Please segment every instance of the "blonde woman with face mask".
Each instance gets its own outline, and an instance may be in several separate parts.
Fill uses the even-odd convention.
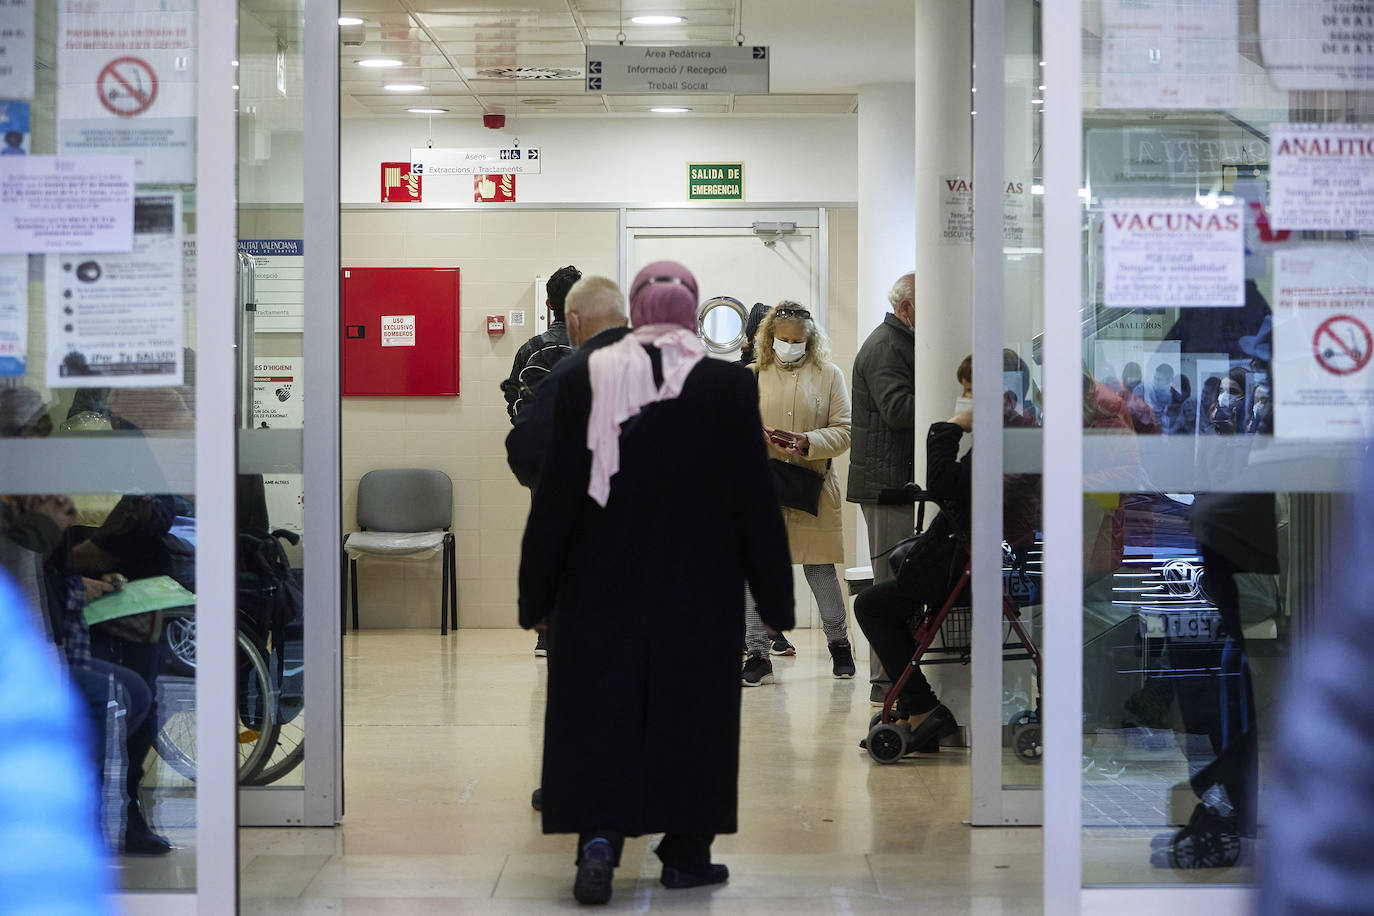
[[[844,561],[842,515],[843,499],[832,460],[850,449],[851,403],[842,372],[830,360],[827,340],[807,309],[797,303],[784,300],[766,314],[754,337],[760,413],[770,458],[802,467],[823,477],[816,515],[799,508],[783,507],[793,564],[801,564],[819,608],[836,678],[853,678],[855,669],[846,623],[846,608],[834,564]],[[774,680],[770,654],[795,656],[795,648],[780,634],[769,634],[753,609],[752,599],[747,599],[745,648],[748,655],[742,673],[743,686],[757,686]]]

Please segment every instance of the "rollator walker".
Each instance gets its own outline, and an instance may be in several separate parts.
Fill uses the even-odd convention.
[[[895,722],[893,711],[915,668],[920,665],[951,617],[951,613],[968,592],[971,573],[971,557],[963,566],[942,605],[936,611],[928,607],[922,610],[913,633],[916,649],[909,663],[887,692],[882,709],[871,720],[866,745],[870,758],[881,764],[895,764],[909,752],[910,731]],[[1002,599],[1003,617],[1019,643],[1019,647],[1004,641],[1003,661],[1030,660],[1034,665],[1037,688],[1036,708],[1021,712],[1012,722],[1012,746],[1018,757],[1028,762],[1039,762],[1043,751],[1040,720],[1038,689],[1042,673],[1041,653],[1022,623],[1018,605],[1008,592],[1004,576]],[[881,491],[879,504],[916,504],[917,519],[913,537],[919,537],[924,531],[926,503],[934,503],[941,508],[938,500],[913,481],[902,488]],[[955,627],[961,637],[952,638],[946,630],[942,651],[955,653],[960,657],[925,660],[926,664],[967,663],[971,647],[968,643],[970,627]],[[956,530],[955,536],[965,555],[971,555],[971,539],[969,531]],[[1014,571],[1020,561],[1008,547],[1004,547],[1004,556],[1010,556]]]

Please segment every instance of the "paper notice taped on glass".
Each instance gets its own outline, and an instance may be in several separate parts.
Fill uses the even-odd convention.
[[[35,31],[34,0],[8,0],[0,5],[0,99],[30,100],[34,97]]]
[[[196,54],[196,0],[87,0],[59,5],[57,77],[58,152],[72,155],[123,154],[135,157],[137,182],[188,184],[195,180]]]
[[[302,358],[298,357],[255,358],[253,370],[254,375],[253,396],[253,428],[284,429],[303,429],[303,387],[301,374]]]
[[[183,298],[182,193],[165,191],[138,195],[135,202],[133,250],[127,253],[48,255],[45,266],[47,346],[46,384],[51,388],[92,387],[146,387],[181,386],[183,378]]]
[[[63,252],[127,252],[133,247],[134,163],[129,157],[0,156],[0,254],[32,254]]]
[[[1238,0],[1102,0],[1101,107],[1127,109],[1221,109],[1236,105],[1237,72],[1239,57]]]
[[[27,363],[28,296],[28,257],[23,255],[0,255],[0,377],[21,377],[25,375]]]
[[[1274,87],[1280,90],[1364,90],[1374,86],[1374,18],[1369,4],[1347,0],[1259,0],[1259,20],[1263,65]]]
[[[1205,206],[1174,200],[1117,199],[1103,202],[1104,305],[1112,308],[1225,307],[1245,305],[1244,254],[1244,214],[1240,204]]]
[[[1270,191],[1272,199],[1269,218],[1276,230],[1374,230],[1374,128],[1362,125],[1324,124],[1274,124],[1271,130]]]
[[[1374,431],[1374,369],[1369,365],[1374,347],[1374,260],[1358,246],[1337,242],[1301,245],[1280,250],[1273,255],[1274,379],[1275,436],[1291,438],[1363,440]]]

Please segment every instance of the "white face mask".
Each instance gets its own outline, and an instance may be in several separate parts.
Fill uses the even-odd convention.
[[[775,337],[773,342],[775,355],[780,362],[787,364],[798,362],[805,356],[807,346],[805,342],[793,343]]]
[[[1218,395],[1217,402],[1218,407],[1228,410],[1232,409],[1236,401],[1236,396],[1229,392]]]
[[[961,396],[957,397],[955,403],[954,414],[957,415],[964,412],[973,410],[973,397]]]

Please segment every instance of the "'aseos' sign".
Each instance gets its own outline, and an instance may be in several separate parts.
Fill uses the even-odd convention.
[[[1104,305],[1117,308],[1204,307],[1240,306],[1244,304],[1244,214],[1239,203],[1209,207],[1190,202],[1125,199],[1104,202]]]

